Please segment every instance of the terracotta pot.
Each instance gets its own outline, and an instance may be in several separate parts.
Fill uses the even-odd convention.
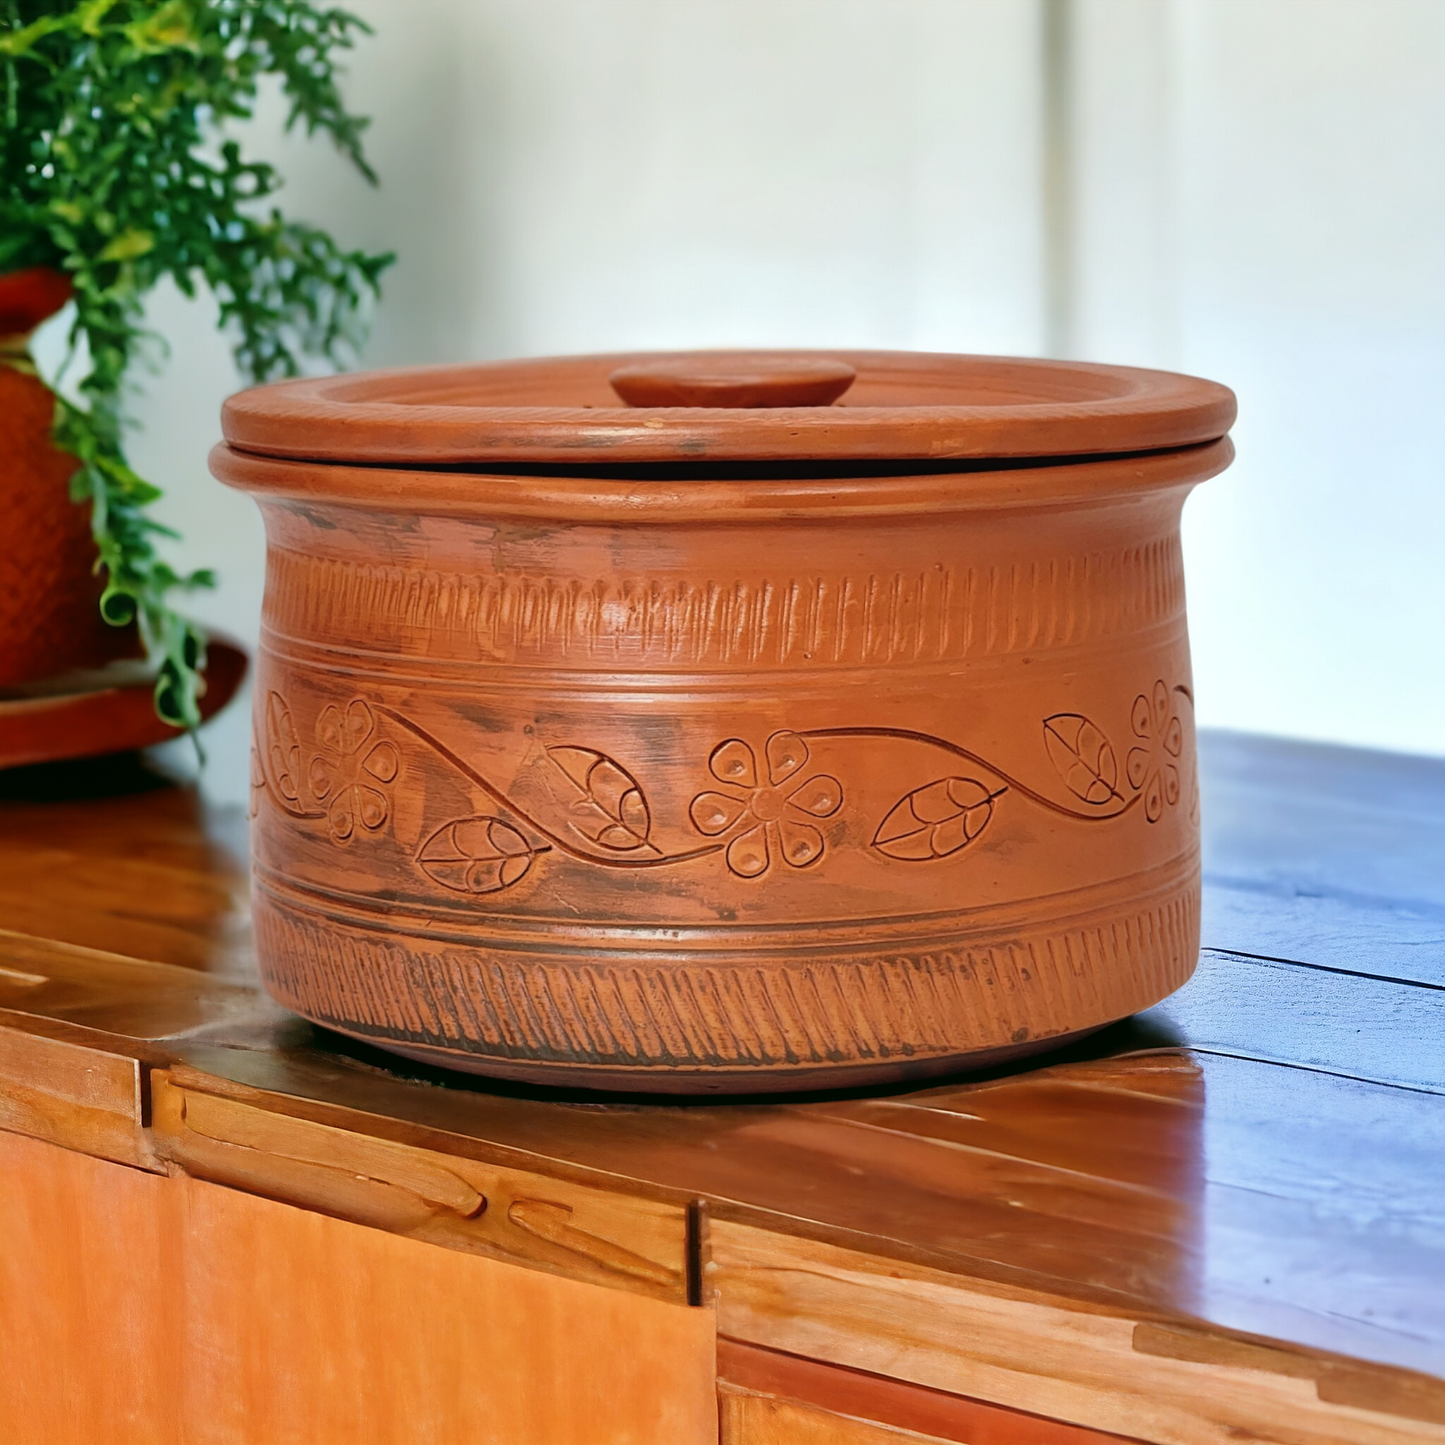
[[[109,627],[97,611],[105,580],[94,572],[97,552],[91,533],[89,504],[78,506],[69,499],[68,482],[77,465],[74,458],[58,450],[50,439],[56,399],[30,366],[26,345],[29,333],[68,301],[71,286],[62,274],[41,267],[0,276],[0,509],[5,544],[0,549],[0,687],[13,687],[78,670],[94,668],[140,652],[136,629]]]
[[[929,1075],[1046,1048],[1153,1003],[1187,980],[1197,960],[1200,873],[1193,709],[1177,521],[1188,490],[1229,463],[1233,395],[1206,381],[1119,368],[950,356],[862,354],[576,358],[283,383],[231,399],[213,472],[258,497],[270,541],[254,747],[256,928],[266,986],[297,1013],[385,1048],[439,1064],[526,1080],[665,1091],[792,1089]]]

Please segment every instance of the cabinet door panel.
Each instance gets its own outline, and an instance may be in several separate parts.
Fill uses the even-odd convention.
[[[163,1179],[9,1134],[0,1134],[0,1412],[6,1445],[68,1445],[91,1439],[118,1445],[408,1445],[462,1440],[510,1445],[713,1444],[716,1420],[713,1314],[421,1243],[181,1176]]]

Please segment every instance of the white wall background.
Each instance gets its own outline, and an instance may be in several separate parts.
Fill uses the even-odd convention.
[[[1445,398],[1445,6],[1438,0],[352,0],[378,32],[355,56],[347,95],[374,123],[369,147],[384,184],[373,193],[320,144],[279,135],[279,106],[263,111],[249,142],[284,170],[290,210],[329,227],[341,242],[397,250],[365,362],[380,365],[625,347],[742,344],[888,346],[1074,355],[1193,371],[1228,382],[1241,395],[1236,468],[1200,489],[1185,514],[1201,722],[1405,750],[1445,753],[1445,461],[1435,439]],[[135,461],[171,491],[164,512],[186,535],[182,560],[219,566],[223,586],[193,610],[245,639],[255,636],[263,542],[250,502],[209,481],[204,465],[222,397],[238,384],[208,308],[163,294],[151,314],[174,351],[166,373],[148,382]],[[1071,40],[1062,105],[1067,204],[1046,204],[1045,30],[1061,21]]]
[[[1201,722],[1422,752],[1445,753],[1445,457],[1434,435],[1445,400],[1445,7],[1436,0],[1079,0],[1075,350],[1080,354],[1173,367],[1225,380],[1240,396],[1236,467],[1199,490],[1186,509],[1186,549]]]

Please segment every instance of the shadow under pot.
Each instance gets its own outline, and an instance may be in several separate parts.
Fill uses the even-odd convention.
[[[1198,955],[1200,872],[1194,717],[1179,540],[1179,511],[1191,487],[1229,465],[1233,394],[1201,379],[1115,367],[946,355],[855,352],[591,356],[283,382],[229,400],[213,472],[258,499],[269,535],[265,616],[255,695],[253,774],[256,938],[266,988],[295,1012],[369,1043],[438,1065],[546,1084],[687,1093],[810,1089],[925,1077],[1045,1050],[1154,1003],[1188,980]]]

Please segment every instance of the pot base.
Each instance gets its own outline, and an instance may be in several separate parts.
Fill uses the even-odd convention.
[[[380,930],[343,900],[323,899],[256,866],[253,911],[262,982],[277,1002],[319,1025],[426,1064],[537,1084],[648,1093],[768,1093],[867,1086],[983,1068],[1054,1048],[1156,1003],[1188,980],[1198,959],[1198,855],[1166,863],[1150,880],[1133,878],[1079,897],[1035,901],[1029,922],[1012,909],[973,912],[967,934],[879,940],[877,924],[848,944],[836,938],[788,953],[743,947],[650,954],[640,947],[582,952],[519,945],[492,928],[438,919],[432,929],[395,907]]]
[[[1095,1033],[1108,1024],[1097,1025],[1015,1045],[942,1056],[849,1066],[799,1067],[794,1070],[690,1070],[660,1071],[655,1068],[631,1070],[575,1064],[521,1063],[484,1059],[465,1051],[413,1045],[402,1046],[352,1031],[331,1029],[359,1041],[430,1066],[539,1086],[609,1092],[704,1096],[713,1095],[754,1096],[875,1087],[904,1082],[923,1082],[956,1073],[981,1071],[1061,1048]]]

